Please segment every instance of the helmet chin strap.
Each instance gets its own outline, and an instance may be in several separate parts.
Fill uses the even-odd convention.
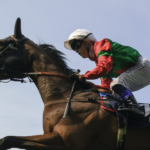
[[[93,49],[93,45],[92,45],[89,52]]]
[[[86,45],[84,42],[85,49],[86,47],[88,54],[88,56],[91,60],[90,53],[94,46],[92,43],[92,46],[90,48],[87,46]]]
[[[91,49],[85,45],[86,51],[87,49],[88,56],[89,58],[89,54]]]
[[[90,52],[91,48],[87,47],[85,43],[84,44],[85,48],[87,49],[88,53]],[[92,46],[91,45],[91,47],[92,47]]]
[[[93,44],[90,48],[85,46],[88,52],[88,55],[90,59],[90,53],[93,48]]]

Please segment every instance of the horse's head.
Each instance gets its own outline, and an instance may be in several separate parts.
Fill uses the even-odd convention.
[[[19,17],[16,21],[14,32],[14,35],[8,37],[4,39],[0,40],[0,80],[5,79],[24,78],[30,72],[51,72],[59,73],[63,74],[68,75],[74,71],[68,67],[65,61],[64,54],[61,52],[55,49],[55,47],[51,45],[45,44],[38,45],[33,42],[24,36],[21,32],[21,21]],[[37,76],[34,74],[31,75],[31,73],[30,74],[32,79],[32,80],[37,79]]]
[[[24,49],[23,42],[27,39],[23,34],[22,36],[21,29],[21,21],[19,17],[16,21],[14,32],[14,35],[8,37],[0,40],[0,81],[1,79],[16,78],[24,78],[25,76],[24,74],[20,74],[26,71],[24,63],[24,58],[23,60],[24,55],[23,54]]]

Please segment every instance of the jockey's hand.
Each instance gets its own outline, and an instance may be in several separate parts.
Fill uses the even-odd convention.
[[[76,73],[71,75],[70,76],[71,80],[75,80],[83,82],[87,81],[86,80],[84,76],[85,75],[81,75]]]

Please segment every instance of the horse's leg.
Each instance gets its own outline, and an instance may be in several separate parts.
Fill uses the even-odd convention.
[[[64,149],[64,144],[62,139],[59,134],[55,133],[46,133],[48,134],[34,136],[24,137],[9,136],[5,137],[2,139],[0,139],[0,150],[5,150],[11,148],[17,148],[29,150],[64,150],[65,148]]]

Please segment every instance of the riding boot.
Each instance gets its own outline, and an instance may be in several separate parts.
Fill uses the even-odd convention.
[[[118,111],[125,111],[129,112],[129,114],[133,116],[138,117],[140,118],[145,116],[143,111],[141,110],[139,105],[136,100],[134,96],[131,92],[131,91],[124,87],[125,86],[119,85],[118,86],[118,87],[113,88],[114,92],[118,94],[123,99],[124,105],[120,106],[118,109]],[[116,89],[120,88],[119,89],[119,90]],[[118,91],[115,91],[116,90]]]

